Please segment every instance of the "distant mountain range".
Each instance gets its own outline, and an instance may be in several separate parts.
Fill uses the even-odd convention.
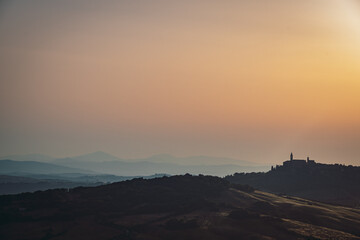
[[[209,175],[224,176],[236,172],[254,172],[265,171],[270,169],[270,167],[264,166],[253,166],[223,165],[180,165],[172,163],[161,163],[142,161],[135,162],[115,161],[93,162],[81,161],[70,158],[65,159],[58,159],[54,161],[56,164],[64,166],[70,166],[103,173],[108,174],[121,175],[125,176],[142,175],[150,175],[158,173],[165,173],[173,175],[176,174],[183,174],[187,173],[194,174],[205,174]]]
[[[0,172],[3,181],[0,185],[0,194],[9,194],[57,188],[70,188],[80,186],[93,186],[106,183],[117,182],[132,179],[140,176],[146,178],[160,177],[166,175],[175,175],[188,173],[197,175],[198,174],[223,176],[237,172],[256,172],[269,170],[271,166],[265,166],[243,161],[238,162],[244,165],[228,164],[237,160],[226,158],[220,158],[201,156],[187,157],[181,158],[163,154],[141,159],[122,159],[98,150],[98,152],[77,156],[65,158],[55,158],[41,154],[17,155],[7,156],[8,159],[0,160]]]
[[[130,159],[126,161],[130,161],[134,162],[134,161],[162,163],[172,163],[180,165],[227,165],[250,166],[260,166],[264,164],[262,164],[246,161],[230,158],[222,157],[200,156],[177,157],[167,154],[161,154],[157,155],[154,155],[147,158],[137,159]]]
[[[0,157],[0,160],[7,160],[24,161],[29,161],[46,162],[51,162],[56,159],[54,158],[46,155],[40,154],[26,154],[22,155],[19,154],[15,155],[9,155]]]
[[[0,194],[11,194],[58,188],[72,188],[80,186],[95,186],[103,184],[128,180],[135,178],[141,177],[145,179],[165,176],[166,174],[151,174],[144,176],[145,175],[122,176],[110,174],[106,174],[83,169],[63,166],[50,163],[31,161],[0,160]],[[102,163],[94,163],[98,165]],[[86,164],[86,161],[81,163]]]
[[[9,194],[14,194],[28,192],[33,192],[41,190],[56,189],[68,189],[77,187],[82,186],[82,187],[91,186],[97,186],[109,183],[124,181],[129,180],[140,177],[141,176],[127,176],[129,177],[102,174],[104,175],[87,175],[78,173],[60,174],[28,174],[22,173],[26,176],[0,175],[0,195]],[[163,174],[156,174],[158,175],[144,176],[140,178],[148,179],[161,177],[166,176]]]
[[[92,171],[82,169],[56,165],[56,164],[40,162],[32,161],[22,161],[4,160],[0,160],[0,174],[16,175],[29,174],[54,174],[73,173],[92,174],[96,174]]]
[[[223,176],[237,172],[256,172],[269,170],[270,166],[228,158],[221,158],[202,156],[182,157],[176,157],[169,155],[155,155],[147,158],[137,159],[122,159],[104,152],[99,151],[92,153],[73,157],[63,158],[54,158],[44,155],[39,154],[23,155],[12,155],[5,158],[18,161],[23,161],[25,166],[25,161],[49,163],[64,167],[70,168],[58,173],[64,173],[86,171],[89,173],[108,174],[123,176],[152,175],[157,173],[176,174],[183,174],[187,173],[194,174],[205,174],[210,175]],[[24,170],[32,165],[30,164],[19,169]],[[39,173],[47,173],[44,167],[44,171]],[[79,169],[78,171],[74,171],[74,168]],[[30,168],[35,170],[37,167]]]
[[[114,161],[137,162],[144,162],[167,163],[172,163],[180,165],[226,165],[253,166],[261,166],[266,165],[253,162],[224,157],[198,156],[177,157],[169,154],[159,154],[144,158],[120,158],[102,151],[99,151],[90,153],[76,156],[61,158],[55,158],[47,155],[39,154],[12,155],[0,157],[0,160],[9,159],[19,161],[28,161],[51,162],[60,159],[73,159],[78,161],[97,162]]]
[[[249,162],[241,161],[237,161],[243,165],[229,164],[237,160],[234,159],[199,156],[181,158],[168,155],[157,155],[141,159],[122,159],[98,150],[98,152],[77,156],[65,158],[55,158],[41,154],[17,155],[7,156],[8,159],[0,160],[0,194],[10,194],[58,188],[71,188],[79,186],[95,186],[103,184],[128,180],[138,177],[149,178],[161,177],[165,175],[175,175],[188,173],[196,175],[198,174],[223,176],[237,172],[256,172],[269,170],[271,166],[263,166]]]

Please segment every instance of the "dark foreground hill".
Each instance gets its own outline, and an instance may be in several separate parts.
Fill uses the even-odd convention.
[[[312,163],[299,165],[286,164],[282,166],[278,166],[269,172],[263,173],[238,173],[224,178],[231,182],[241,184],[247,184],[264,191],[276,193],[281,193],[313,200],[356,207],[360,207],[360,167],[347,166],[336,164],[327,164]]]
[[[298,198],[284,197],[254,190],[250,187],[239,185],[232,185],[226,180],[215,177],[186,175],[182,176],[166,177],[148,180],[138,179],[96,187],[78,188],[69,191],[60,189],[41,192],[4,196],[0,196],[0,239],[136,239],[272,239],[360,239],[360,210],[356,209],[325,204]]]

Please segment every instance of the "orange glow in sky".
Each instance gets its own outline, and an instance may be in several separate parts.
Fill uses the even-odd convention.
[[[360,165],[360,2],[356,0],[252,1],[46,1],[14,1],[0,2],[0,155],[39,152],[57,156],[66,156],[101,150],[123,157],[136,157],[162,153],[178,155],[208,155],[232,157],[245,160],[269,163],[281,163],[293,151],[323,162],[336,162]]]

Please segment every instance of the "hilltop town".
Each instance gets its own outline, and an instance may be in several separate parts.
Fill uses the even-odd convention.
[[[289,159],[283,162],[283,164],[272,167],[271,170],[265,173],[236,173],[224,178],[233,183],[247,184],[258,189],[279,194],[284,194],[302,197],[314,200],[357,207],[360,207],[360,167],[356,166],[339,164],[323,164],[309,158],[305,159],[295,159],[291,152]]]

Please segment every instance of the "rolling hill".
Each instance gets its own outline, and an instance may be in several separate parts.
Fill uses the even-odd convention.
[[[41,192],[0,197],[0,235],[4,239],[137,239],[275,239],[360,239],[360,209],[326,204],[294,197],[282,196],[255,190],[248,186],[232,184],[225,180],[217,177],[184,175],[180,176],[166,177],[148,180],[138,179],[96,187],[86,188],[76,188],[69,191],[60,189]]]
[[[341,164],[329,164],[312,163],[299,166],[295,166],[288,165],[282,166],[278,166],[272,170],[265,173],[235,173],[224,178],[233,183],[246,184],[250,185],[260,190],[281,194],[285,194],[319,201],[346,205],[354,207],[360,207],[360,167],[340,165]]]

